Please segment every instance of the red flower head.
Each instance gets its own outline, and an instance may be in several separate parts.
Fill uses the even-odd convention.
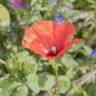
[[[35,53],[43,56],[49,59],[49,60],[54,58],[58,58],[62,56],[67,50],[69,48],[74,44],[80,41],[79,39],[73,39],[72,41],[72,36],[74,31],[75,31],[74,25],[73,24],[69,22],[61,23],[57,23],[53,21],[41,21],[34,23],[26,32],[22,42],[23,46],[23,47],[35,52]]]

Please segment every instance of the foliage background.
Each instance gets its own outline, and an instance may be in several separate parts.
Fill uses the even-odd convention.
[[[0,0],[0,96],[55,96],[56,86],[55,76],[54,69],[52,65],[57,64],[58,64],[59,68],[58,73],[60,74],[58,75],[59,81],[59,87],[61,95],[62,96],[96,96],[96,76],[95,78],[96,70],[96,56],[94,59],[91,55],[92,50],[96,48],[96,0],[64,0],[63,3],[58,0],[58,3],[55,3],[50,0],[24,0],[21,2],[25,2],[29,4],[29,8],[28,9],[18,8],[13,8],[12,0]],[[29,51],[23,48],[22,47],[21,40],[22,42],[22,37],[26,29],[33,23],[40,20],[53,20],[55,15],[58,13],[62,13],[64,16],[63,20],[70,20],[75,24],[77,33],[73,35],[82,39],[82,42],[70,48],[68,52],[58,61],[60,62],[54,61],[49,61],[42,57],[38,56],[32,52]]]

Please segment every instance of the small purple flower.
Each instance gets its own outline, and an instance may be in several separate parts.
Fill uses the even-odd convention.
[[[29,4],[25,3],[21,3],[20,6],[21,8],[28,9],[29,8]]]
[[[63,20],[63,14],[60,13],[58,14],[54,17],[54,21],[58,23],[62,22]]]
[[[20,0],[13,0],[13,6],[14,8],[18,8],[21,2]]]
[[[13,5],[14,9],[20,8],[27,9],[29,8],[29,4],[25,3],[22,3],[21,0],[13,0]]]
[[[92,51],[91,55],[92,57],[96,57],[96,49]]]

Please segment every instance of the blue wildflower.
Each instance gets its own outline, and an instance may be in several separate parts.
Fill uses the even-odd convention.
[[[58,14],[54,17],[54,21],[58,23],[62,22],[63,20],[63,14],[60,13]]]
[[[96,49],[92,51],[91,55],[92,57],[96,57]]]

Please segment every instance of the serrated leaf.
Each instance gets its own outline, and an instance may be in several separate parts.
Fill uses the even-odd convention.
[[[58,79],[59,83],[58,81],[60,93],[64,93],[69,89],[71,85],[70,81],[67,77],[63,76],[59,76]]]
[[[17,52],[19,53],[15,54],[15,57],[13,58],[15,58],[17,62],[22,63],[29,64],[33,64],[37,63],[33,60],[31,59],[33,59],[32,56],[29,55],[28,51],[20,51],[22,52]]]
[[[1,92],[0,90],[0,96],[10,96],[11,95],[13,90],[19,86],[21,85],[21,83],[9,80],[8,78],[3,79],[5,80],[0,81],[0,88]]]
[[[90,56],[90,55],[92,51],[92,49],[88,46],[84,45],[83,48],[83,50],[82,51],[85,56]]]
[[[40,90],[38,82],[38,78],[36,74],[31,74],[27,76],[26,79],[27,79],[26,83],[31,90],[35,93],[39,93]]]
[[[50,91],[53,86],[54,86],[55,82],[55,77],[54,76],[49,74],[43,73],[44,74],[39,74],[39,78],[38,82],[39,80],[39,85],[41,90],[45,91],[47,91],[45,90]]]
[[[68,68],[73,68],[77,66],[78,64],[72,57],[71,55],[67,54],[61,58],[61,60],[62,64],[63,64]]]
[[[14,96],[28,96],[28,88],[24,85],[22,86],[20,86],[17,90],[17,91]]]
[[[74,75],[75,77],[76,71],[73,70],[75,69],[70,68],[70,69],[66,71],[66,75],[64,76],[66,76],[70,79],[73,79]]]

